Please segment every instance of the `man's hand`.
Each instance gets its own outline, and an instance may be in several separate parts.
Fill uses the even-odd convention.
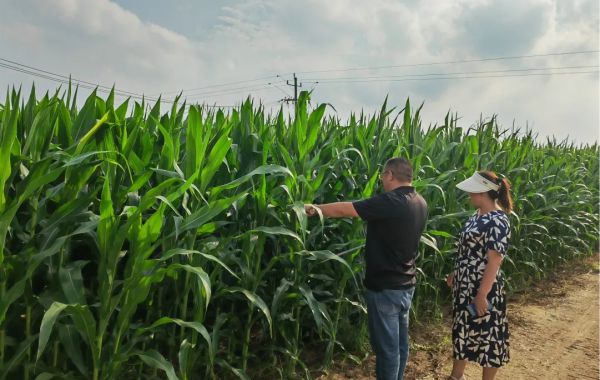
[[[315,205],[311,204],[305,204],[304,207],[305,213],[310,217],[317,215],[318,215],[317,207]]]
[[[449,273],[446,278],[446,282],[449,287],[452,287],[453,285],[454,273]]]

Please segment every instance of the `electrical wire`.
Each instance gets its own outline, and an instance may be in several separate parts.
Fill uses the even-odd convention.
[[[535,54],[528,55],[506,56],[486,58],[445,61],[432,62],[408,64],[375,66],[370,66],[336,69],[329,69],[305,71],[296,72],[296,74],[306,74],[330,72],[364,71],[371,70],[378,70],[395,68],[416,67],[422,66],[445,65],[466,63],[485,62],[493,61],[512,60],[533,58],[559,56],[576,55],[598,53],[600,50],[581,50],[583,51],[559,52],[555,53]]]

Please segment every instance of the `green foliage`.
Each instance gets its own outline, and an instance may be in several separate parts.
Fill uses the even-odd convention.
[[[0,109],[0,375],[5,378],[129,379],[155,376],[170,379],[272,377],[279,368],[279,377],[308,376],[306,348],[317,352],[326,368],[337,352],[348,355],[366,344],[366,314],[362,298],[364,224],[358,220],[308,220],[301,205],[306,202],[323,203],[367,197],[379,191],[378,176],[383,162],[393,156],[406,156],[415,164],[415,186],[430,203],[430,220],[420,248],[418,284],[412,318],[437,316],[449,296],[443,280],[452,267],[457,232],[470,212],[466,197],[453,186],[477,169],[491,169],[511,179],[516,200],[511,248],[504,266],[510,288],[523,288],[564,261],[595,251],[598,241],[598,146],[576,146],[566,141],[537,143],[532,133],[502,130],[493,118],[465,131],[450,114],[441,125],[422,128],[418,108],[414,113],[408,101],[399,113],[384,104],[377,116],[352,115],[346,124],[325,115],[325,104],[309,110],[309,93],[302,92],[293,117],[267,115],[249,99],[228,114],[198,106],[175,105],[165,113],[156,105],[125,102],[115,108],[113,93],[105,101],[93,93],[78,110],[68,88],[67,95],[37,98],[34,91],[25,103],[18,91],[10,91]]]

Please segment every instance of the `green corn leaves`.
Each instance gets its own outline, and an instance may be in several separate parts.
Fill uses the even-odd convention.
[[[460,127],[456,115],[448,114],[439,125],[422,128],[419,108],[407,101],[400,110],[385,102],[375,115],[352,114],[346,122],[327,114],[327,105],[310,106],[310,93],[302,92],[292,115],[268,115],[248,98],[239,108],[227,111],[175,103],[163,114],[159,103],[117,102],[114,92],[102,100],[94,91],[79,109],[75,102],[77,90],[71,88],[38,99],[34,89],[26,100],[16,91],[9,92],[0,112],[0,378],[134,379],[159,377],[171,379],[270,378],[309,377],[305,350],[320,354],[325,368],[338,353],[355,354],[365,347],[366,315],[362,295],[364,224],[358,220],[307,218],[303,204],[354,200],[382,192],[379,177],[382,165],[392,156],[405,156],[414,163],[415,187],[429,202],[430,218],[418,250],[418,284],[412,318],[437,317],[450,296],[443,279],[452,268],[458,231],[473,210],[455,184],[480,169],[491,169],[511,179],[515,201],[511,246],[503,268],[510,289],[517,289],[546,274],[558,264],[594,250],[598,242],[598,145],[576,146],[566,141],[538,142],[534,134],[503,130],[493,117],[469,129]]]

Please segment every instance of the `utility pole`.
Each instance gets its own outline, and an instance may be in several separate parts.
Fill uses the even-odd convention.
[[[289,86],[293,86],[294,88],[294,95],[293,99],[289,97],[282,99],[284,101],[288,102],[292,101],[296,103],[298,99],[298,87],[302,87],[302,83],[298,83],[298,79],[295,73],[293,73],[293,84],[288,80],[286,80],[286,84]]]

